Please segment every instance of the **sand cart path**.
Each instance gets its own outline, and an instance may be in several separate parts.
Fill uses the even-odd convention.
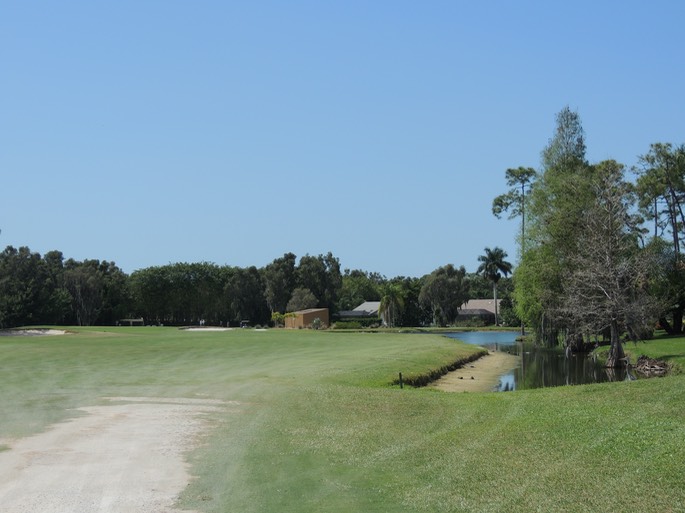
[[[169,513],[181,511],[173,508],[175,501],[191,479],[183,457],[197,442],[199,437],[208,427],[207,413],[225,408],[225,403],[209,400],[137,398],[111,398],[113,404],[78,408],[84,415],[53,426],[46,432],[7,443],[11,449],[0,453],[0,505],[3,513]]]

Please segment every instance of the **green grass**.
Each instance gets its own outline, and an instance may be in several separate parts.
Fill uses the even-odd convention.
[[[668,360],[675,368],[676,372],[681,373],[685,367],[685,344],[682,337],[675,337],[661,336],[655,340],[635,343],[627,343],[625,346],[626,353],[630,355],[632,364],[636,362],[638,357],[642,355],[646,355],[653,358]]]
[[[62,337],[0,339],[0,438],[28,435],[72,414],[69,408],[102,402],[107,396],[205,397],[240,402],[213,416],[213,428],[202,445],[188,456],[195,479],[181,496],[180,507],[205,512],[349,512],[353,511],[412,512],[614,512],[618,507],[635,511],[685,511],[685,443],[685,375],[633,382],[522,391],[513,393],[455,394],[389,385],[398,375],[417,376],[467,356],[477,349],[437,335],[243,330],[221,333],[191,333],[168,328],[127,328],[106,330],[90,329]],[[685,361],[685,339],[664,339],[635,347],[654,356],[671,356],[676,362]]]

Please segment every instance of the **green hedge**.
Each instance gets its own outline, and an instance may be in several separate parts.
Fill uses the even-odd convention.
[[[332,327],[334,329],[355,329],[372,328],[379,327],[381,323],[380,319],[376,318],[362,318],[353,320],[349,319],[343,319],[335,321]]]

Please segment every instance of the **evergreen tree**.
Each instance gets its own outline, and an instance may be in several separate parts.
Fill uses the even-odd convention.
[[[287,304],[291,297],[296,284],[296,256],[292,253],[286,253],[280,258],[276,259],[264,269],[265,295],[267,303],[272,313],[276,312],[285,313]]]
[[[425,278],[418,300],[430,311],[433,325],[444,326],[455,322],[460,308],[469,298],[469,282],[466,278],[466,272],[464,267],[455,268],[451,263],[435,270]]]
[[[529,223],[525,236],[525,250],[514,276],[516,285],[515,302],[517,313],[521,320],[534,328],[538,336],[550,344],[558,342],[558,335],[567,328],[558,314],[561,305],[559,299],[563,290],[563,275],[572,264],[571,258],[575,253],[581,240],[579,228],[584,214],[593,199],[589,184],[592,171],[586,160],[584,134],[579,115],[566,107],[556,116],[556,132],[542,153],[542,170],[530,194]]]
[[[509,212],[509,219],[521,216],[520,254],[523,254],[525,246],[525,225],[526,187],[530,188],[536,179],[537,173],[533,168],[518,167],[514,169],[507,169],[505,174],[506,182],[510,189],[507,193],[498,196],[493,200],[492,211],[497,218],[501,218],[503,213]]]
[[[685,233],[685,145],[674,147],[669,143],[655,143],[650,146],[650,151],[640,157],[636,190],[638,195],[640,210],[647,220],[653,221],[654,225],[653,241],[663,236],[670,239],[671,251],[664,253],[670,255],[669,259],[663,262],[664,268],[668,270],[668,275],[671,286],[661,289],[667,294],[671,304],[668,313],[669,320],[666,315],[662,316],[661,323],[671,335],[683,333],[683,317],[685,310],[685,265],[682,253],[682,240]]]

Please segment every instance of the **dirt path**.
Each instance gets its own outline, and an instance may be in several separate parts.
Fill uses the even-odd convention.
[[[11,449],[0,453],[0,510],[4,513],[164,513],[180,512],[172,508],[175,500],[191,479],[182,456],[195,445],[200,434],[208,428],[206,414],[226,407],[225,403],[209,400],[137,398],[111,398],[112,405],[79,408],[85,415],[54,426],[46,432],[8,443]]]
[[[516,356],[501,352],[489,352],[489,354],[461,368],[447,374],[430,385],[441,390],[451,392],[485,392],[493,390],[499,384],[499,378],[508,371],[517,367],[519,360]]]

